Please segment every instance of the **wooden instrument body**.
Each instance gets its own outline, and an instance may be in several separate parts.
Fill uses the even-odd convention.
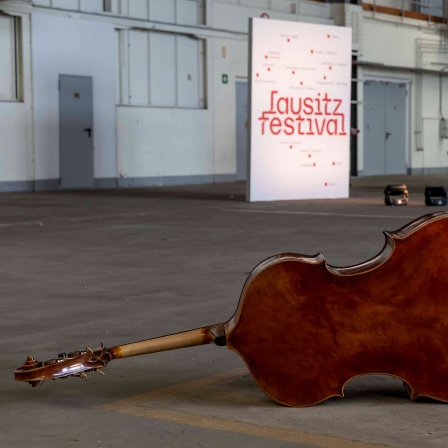
[[[327,265],[322,255],[310,256],[283,254],[269,258],[256,267],[246,282],[236,313],[225,325],[227,345],[244,359],[255,380],[264,392],[278,402],[291,406],[306,406],[315,404],[334,396],[342,396],[345,384],[352,378],[367,374],[387,374],[403,379],[410,387],[412,400],[421,395],[448,402],[448,278],[446,270],[448,263],[448,213],[443,212],[426,216],[393,233],[385,233],[386,243],[381,253],[369,261],[353,267],[337,268]]]

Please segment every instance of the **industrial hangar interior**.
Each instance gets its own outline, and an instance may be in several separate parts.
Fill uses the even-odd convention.
[[[1,317],[0,446],[145,447],[235,446],[240,447],[447,447],[448,360],[445,263],[448,259],[446,193],[448,166],[448,37],[446,4],[442,1],[373,0],[348,2],[307,0],[0,0],[0,171]],[[349,99],[344,125],[346,197],[318,196],[307,186],[296,199],[250,200],[248,185],[254,177],[254,125],[274,113],[272,107],[261,118],[253,114],[255,72],[251,59],[254,47],[251,25],[261,20],[286,26],[338,27],[351,30],[349,78],[345,85]],[[306,34],[296,39],[297,45],[310,46]],[[280,142],[286,149],[302,143],[297,140]],[[320,152],[307,152],[310,168]],[[271,173],[262,171],[258,178],[269,183]],[[331,134],[325,143],[330,150],[337,137]],[[289,73],[305,69],[299,60]],[[272,50],[264,58],[280,59]],[[279,66],[263,62],[266,71]]]

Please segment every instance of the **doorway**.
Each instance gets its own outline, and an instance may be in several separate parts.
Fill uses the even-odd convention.
[[[94,184],[93,155],[93,81],[92,77],[60,75],[59,80],[60,156],[60,188],[65,189],[93,188]]]
[[[248,92],[247,88],[248,84],[246,81],[237,81],[236,84],[236,152],[237,158],[236,181],[245,181],[247,177],[247,166],[248,144]]]
[[[407,142],[406,138],[407,106],[407,87],[405,83],[378,81],[365,81],[364,86],[364,166],[363,175],[407,174]]]

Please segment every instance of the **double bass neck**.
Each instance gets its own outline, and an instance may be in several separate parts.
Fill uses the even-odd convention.
[[[111,359],[115,359],[148,354],[176,349],[215,343],[217,345],[226,345],[226,337],[223,323],[213,325],[160,337],[113,347],[106,349],[111,356]]]

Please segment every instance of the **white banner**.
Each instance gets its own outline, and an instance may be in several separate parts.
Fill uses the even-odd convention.
[[[334,198],[349,197],[350,148],[351,28],[264,19],[251,19],[250,114],[250,150],[247,200],[252,201]]]

